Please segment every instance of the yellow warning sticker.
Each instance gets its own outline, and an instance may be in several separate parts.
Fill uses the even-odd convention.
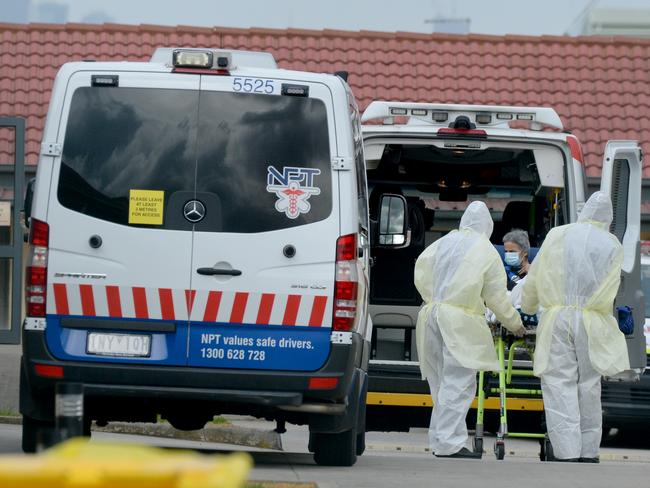
[[[138,224],[163,225],[164,195],[164,191],[131,189],[129,203],[129,224]]]

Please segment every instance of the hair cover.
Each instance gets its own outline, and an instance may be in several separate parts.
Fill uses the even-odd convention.
[[[464,230],[469,229],[482,234],[489,238],[493,231],[494,224],[489,211],[484,202],[480,201],[474,201],[466,209],[461,219],[459,229]]]
[[[588,199],[578,217],[578,223],[592,223],[606,229],[610,228],[613,218],[613,211],[611,199],[607,194],[601,191],[597,191]]]

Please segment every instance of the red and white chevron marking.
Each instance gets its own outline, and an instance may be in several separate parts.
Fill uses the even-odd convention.
[[[98,317],[153,319],[182,321],[187,320],[203,322],[236,323],[270,325],[331,327],[332,301],[327,295],[313,295],[236,292],[183,290],[166,288],[128,287],[104,285],[54,283],[48,286],[48,314]]]

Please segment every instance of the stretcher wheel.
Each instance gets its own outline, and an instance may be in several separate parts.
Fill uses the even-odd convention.
[[[540,441],[540,461],[549,461],[554,459],[553,449],[550,440],[546,437]]]
[[[483,438],[474,438],[473,441],[473,451],[476,452],[483,453]]]
[[[553,447],[551,444],[551,440],[547,437],[546,436],[542,442],[542,443],[544,454],[544,459],[541,460],[544,461],[551,461],[555,459],[555,457],[553,454]]]
[[[505,456],[505,443],[502,441],[496,441],[494,446],[494,450],[495,454],[497,460],[503,460]]]

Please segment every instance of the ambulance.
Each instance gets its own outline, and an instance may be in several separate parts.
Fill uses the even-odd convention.
[[[427,383],[420,378],[414,330],[422,300],[412,281],[415,260],[425,248],[458,226],[462,213],[472,201],[481,200],[488,205],[495,224],[491,240],[502,255],[503,235],[513,229],[525,229],[531,240],[531,260],[550,228],[575,221],[588,196],[583,153],[577,137],[566,130],[555,109],[544,107],[520,107],[374,101],[366,109],[361,118],[368,177],[371,227],[382,219],[400,224],[371,235],[371,278],[369,290],[369,303],[373,326],[369,372],[368,430],[407,430],[413,426],[428,427],[431,405]],[[601,189],[611,195],[614,208],[614,219],[611,229],[623,245],[625,255],[617,304],[633,307],[636,326],[634,333],[626,337],[632,369],[620,376],[625,379],[637,379],[646,366],[643,295],[640,282],[640,235],[641,151],[637,141],[609,141],[604,149]],[[542,415],[542,400],[523,396],[509,400],[509,407],[514,410]],[[387,195],[401,204],[392,209],[381,205]],[[499,409],[498,398],[487,398],[486,409]],[[532,377],[520,389],[538,388],[539,382]],[[530,369],[531,362],[522,357],[515,366]]]
[[[278,69],[271,54],[209,49],[159,48],[149,62],[74,62],[65,64],[57,74],[47,115],[35,185],[30,190],[28,215],[31,253],[27,273],[20,402],[23,419],[23,449],[30,453],[49,443],[55,423],[55,386],[60,383],[77,383],[83,386],[85,430],[89,435],[91,421],[155,421],[160,416],[182,431],[200,429],[217,414],[237,413],[277,421],[280,432],[286,422],[309,426],[309,447],[319,465],[353,465],[365,446],[365,404],[371,324],[367,310],[369,260],[367,194],[359,112],[344,75],[316,74]]]

